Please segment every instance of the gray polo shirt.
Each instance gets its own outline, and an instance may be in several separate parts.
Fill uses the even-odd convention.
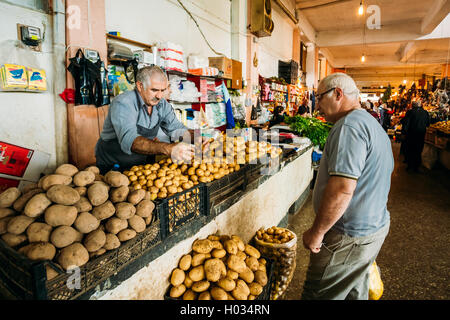
[[[153,109],[151,115],[148,112],[147,107],[142,98],[136,90],[125,92],[114,98],[110,106],[108,114],[104,122],[103,128],[96,146],[96,156],[98,165],[107,166],[111,166],[118,163],[123,169],[135,164],[143,164],[146,159],[146,155],[139,154],[131,152],[131,147],[134,141],[139,135],[149,139],[153,139],[158,136],[158,131],[162,130],[173,141],[177,140],[187,129],[177,118],[172,106],[163,98]]]
[[[357,185],[349,205],[343,215],[332,228],[354,237],[360,237],[369,235],[380,229],[388,223],[390,218],[387,208],[387,202],[394,163],[390,141],[386,133],[378,122],[366,110],[355,110],[336,122],[330,132],[324,149],[316,182],[313,193],[313,206],[317,214],[324,191],[330,176],[335,175],[342,176],[357,180]]]

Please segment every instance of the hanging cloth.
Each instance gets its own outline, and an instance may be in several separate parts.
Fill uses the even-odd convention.
[[[224,100],[226,107],[225,109],[226,113],[226,120],[227,122],[226,129],[231,129],[235,127],[235,124],[232,110],[231,99],[228,91],[225,85],[224,81],[222,81],[222,88],[224,99]]]

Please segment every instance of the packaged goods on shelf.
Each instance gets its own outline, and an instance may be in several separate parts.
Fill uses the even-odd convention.
[[[153,53],[149,52],[145,50],[137,50],[133,52],[134,56],[137,60],[140,63],[149,65],[154,64],[155,64],[154,56]]]
[[[188,68],[191,69],[200,69],[207,68],[209,65],[209,61],[207,57],[196,55],[189,55],[188,58]]]
[[[184,59],[184,52],[182,46],[169,42],[158,42],[158,50],[160,62],[160,65],[164,68],[168,70],[174,70],[183,72],[187,70],[186,65]]]
[[[202,68],[188,69],[188,71],[189,73],[194,75],[209,76],[216,76],[219,74],[219,70],[217,68],[211,67],[204,67]]]
[[[20,65],[10,64],[4,64],[1,68],[1,77],[2,89],[7,90],[22,90],[28,87],[28,81],[27,76],[26,67]]]
[[[32,68],[27,68],[28,82],[28,88],[29,90],[33,90],[46,91],[47,89],[47,80],[45,70]]]

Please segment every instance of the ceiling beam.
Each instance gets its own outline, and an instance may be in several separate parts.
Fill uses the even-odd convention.
[[[302,2],[297,1],[296,8],[302,10],[307,10],[321,8],[330,6],[346,2],[354,1],[356,0],[312,0],[308,1],[300,1]]]
[[[416,52],[418,48],[414,41],[410,41],[404,45],[402,45],[396,53],[399,57],[399,61],[403,63],[406,63]]]
[[[421,25],[420,20],[415,20],[411,21],[399,21],[398,23],[390,25],[382,25],[381,29],[365,30],[365,37],[364,34],[364,30],[363,26],[355,28],[340,30],[321,31],[317,33],[317,45],[320,47],[327,47],[340,46],[368,44],[384,43],[406,41],[417,39],[421,36]]]
[[[422,35],[431,33],[447,15],[450,11],[450,0],[434,0],[433,4],[430,7],[426,15],[423,19],[421,25],[421,31]]]
[[[299,28],[303,33],[301,37],[303,42],[311,42],[315,43],[316,41],[317,33],[316,31],[312,26],[309,21],[306,17],[301,11],[302,10],[297,10],[296,13],[298,21],[297,25]],[[305,40],[305,37],[307,41],[303,41]]]

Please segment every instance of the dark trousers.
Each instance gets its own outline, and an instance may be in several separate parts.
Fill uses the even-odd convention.
[[[406,139],[405,143],[406,141],[405,155],[408,166],[409,169],[417,170],[420,166],[422,161],[421,159],[421,155],[424,147],[425,133],[417,132],[407,133]]]

